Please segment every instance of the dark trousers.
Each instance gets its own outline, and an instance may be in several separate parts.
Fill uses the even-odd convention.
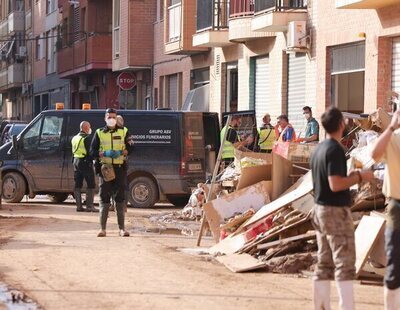
[[[386,272],[384,281],[387,288],[392,289],[396,289],[400,287],[400,200],[391,199],[388,205],[387,210],[387,218],[385,234],[385,248],[386,252],[387,260]]]
[[[95,176],[92,163],[90,161],[86,161],[85,159],[78,158],[74,158],[74,163],[73,161],[74,169],[74,174],[75,188],[80,189],[83,187],[83,182],[85,179],[87,186],[87,188],[92,189],[96,188],[95,187]]]
[[[125,168],[121,165],[114,165],[114,169],[116,178],[113,181],[105,182],[100,173],[100,181],[99,190],[100,202],[109,204],[112,196],[114,199],[117,204],[118,203],[124,202],[125,198],[125,194],[126,174]]]

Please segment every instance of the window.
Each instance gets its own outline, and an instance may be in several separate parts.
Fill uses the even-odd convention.
[[[82,8],[81,10],[80,21],[81,38],[86,38],[85,34],[86,34],[87,29],[86,28],[86,8]]]
[[[73,40],[74,42],[78,41],[81,37],[81,27],[80,29],[81,24],[80,8],[78,7],[74,7],[73,10]]]
[[[56,70],[56,48],[57,32],[56,28],[55,28],[46,33],[46,41],[45,39],[46,45],[46,73],[49,74],[54,73]]]
[[[26,150],[32,150],[37,149],[39,140],[40,130],[42,122],[42,118],[41,118],[27,131],[22,140],[23,142],[23,148]]]
[[[41,36],[37,36],[36,39],[36,46],[35,50],[36,60],[41,60],[42,58],[42,47],[41,49],[42,41]]]
[[[30,151],[37,150],[49,150],[58,148],[60,144],[63,119],[63,117],[53,116],[48,116],[38,119],[33,125],[25,134],[22,140],[24,150]]]
[[[179,0],[171,0],[170,5],[168,8],[168,41],[170,42],[179,40],[181,36],[181,12],[182,8],[181,1]]]
[[[120,49],[120,0],[114,0],[113,5],[113,51],[114,57],[119,57]]]
[[[56,0],[47,0],[46,3],[46,14],[49,14],[55,11],[56,9]]]

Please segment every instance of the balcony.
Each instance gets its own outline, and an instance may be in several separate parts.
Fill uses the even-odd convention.
[[[58,62],[58,72],[61,78],[71,77],[71,76],[94,70],[104,70],[112,68],[112,35],[95,34],[84,38],[73,43],[69,46],[64,47],[57,52]]]
[[[339,9],[377,9],[381,8],[395,4],[397,4],[400,2],[397,0],[336,0],[336,8]]]
[[[281,32],[286,32],[288,28],[288,23],[294,21],[307,21],[307,9],[305,0],[255,0],[255,16],[252,21],[251,28],[254,31]]]
[[[4,38],[5,37],[8,35],[8,20],[7,18],[2,21],[1,20],[0,27],[0,37]]]
[[[271,32],[264,32],[260,31],[256,32],[252,30],[251,26],[254,13],[254,0],[231,0],[230,3],[229,35],[229,40],[232,42],[236,42],[243,43],[249,40],[258,38],[275,36],[275,33]]]
[[[197,0],[197,33],[193,35],[193,46],[212,47],[222,47],[232,44],[229,42],[228,23],[228,10],[229,4],[228,0]]]
[[[15,63],[10,65],[6,68],[0,71],[0,91],[5,91],[9,89],[14,88],[21,87],[24,80],[24,68],[23,64],[19,63]]]
[[[196,19],[192,17],[196,16],[196,2],[187,0],[183,0],[168,7],[167,12],[166,20],[164,48],[166,54],[190,54],[209,50],[207,48],[194,46],[192,42],[192,37],[196,30]]]
[[[21,32],[25,30],[25,13],[22,11],[15,11],[11,13],[10,13],[8,17],[8,27],[9,33]]]

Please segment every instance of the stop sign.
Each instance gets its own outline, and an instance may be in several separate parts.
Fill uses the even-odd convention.
[[[117,76],[117,85],[123,90],[130,90],[136,86],[136,78],[134,74],[129,72],[123,72]]]

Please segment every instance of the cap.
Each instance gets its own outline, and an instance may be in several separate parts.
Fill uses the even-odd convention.
[[[106,111],[106,113],[115,113],[116,115],[117,111],[117,110],[113,108],[107,108]]]

